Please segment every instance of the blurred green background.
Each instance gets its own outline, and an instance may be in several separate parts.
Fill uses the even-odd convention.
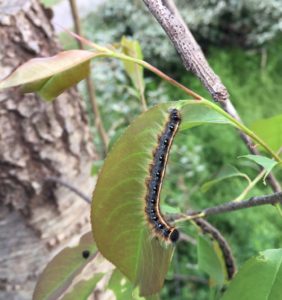
[[[273,0],[223,1],[204,0],[186,1],[178,1],[181,12],[204,51],[210,64],[227,87],[233,103],[246,125],[250,126],[257,120],[270,117],[282,113],[282,86],[281,81],[282,59],[282,3]],[[235,129],[223,126],[203,126],[178,135],[172,153],[162,198],[167,204],[179,207],[183,212],[187,209],[201,209],[232,200],[242,192],[248,183],[242,178],[232,178],[221,182],[205,192],[200,188],[205,182],[215,178],[222,168],[232,165],[253,179],[258,173],[259,167],[238,157],[249,153]],[[194,76],[185,70],[173,47],[161,28],[147,11],[142,1],[122,0],[108,0],[83,21],[83,35],[99,44],[113,44],[119,42],[123,34],[139,41],[143,51],[144,59],[209,100],[209,95]],[[231,245],[234,255],[239,266],[247,259],[262,250],[281,247],[282,243],[281,235],[282,225],[281,218],[274,207],[265,206],[212,217],[208,220],[219,229]],[[122,63],[116,60],[109,59],[94,62],[92,74],[104,124],[111,139],[115,140],[132,120],[141,112],[140,100],[124,71]],[[181,242],[177,246],[172,267],[162,294],[162,299],[208,299],[209,287],[196,278],[206,279],[206,275],[197,268],[196,246]],[[188,98],[183,93],[146,71],[145,76],[146,89],[145,94],[149,106],[162,102]],[[88,112],[93,135],[98,151],[102,153],[102,145],[96,130],[90,106],[88,104]],[[260,182],[247,197],[271,193],[271,188]],[[66,48],[76,47],[75,41],[63,32],[59,37]],[[188,224],[181,227],[182,231],[192,236],[196,234],[192,225]],[[187,281],[180,276],[175,279],[175,274],[194,277]],[[281,183],[281,173],[275,172]],[[83,83],[80,90],[86,95]],[[50,4],[55,1],[45,0]]]

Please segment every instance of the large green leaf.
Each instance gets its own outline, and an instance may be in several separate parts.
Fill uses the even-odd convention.
[[[232,281],[229,287],[221,300],[248,300],[252,299],[259,300],[282,300],[282,249],[271,249],[260,253],[260,255],[252,258],[246,262]]]
[[[258,120],[252,124],[251,129],[267,143],[273,151],[278,151],[282,146],[282,114],[281,114],[270,118]]]
[[[47,266],[41,275],[37,283],[33,296],[33,300],[46,300],[57,299],[60,297],[65,300],[70,299],[86,299],[94,288],[97,282],[102,277],[98,268],[97,251],[93,240],[92,233],[86,233],[81,239],[78,246],[71,248],[66,248],[59,253]],[[89,272],[89,265],[95,262],[96,269]],[[77,297],[72,298],[73,294]]]
[[[144,113],[132,123],[112,148],[106,159],[103,167],[99,175],[93,197],[91,218],[94,237],[99,251],[121,271],[130,281],[139,286],[141,296],[148,296],[156,293],[161,289],[170,261],[173,249],[173,245],[165,245],[157,239],[152,237],[151,229],[147,223],[144,208],[144,199],[147,192],[145,182],[149,175],[149,171],[152,160],[152,154],[157,145],[158,137],[162,132],[164,125],[168,119],[169,111],[173,108],[179,109],[182,119],[180,130],[206,123],[222,123],[231,124],[221,114],[208,108],[205,101],[201,102],[189,101],[177,101],[156,106]]]
[[[21,85],[25,92],[36,92],[46,100],[50,100],[61,94],[66,89],[77,83],[89,75],[90,60],[99,54],[90,51],[82,50],[71,50],[69,51],[65,51],[51,57],[32,59],[19,67],[9,76],[0,82],[0,89],[12,87]]]

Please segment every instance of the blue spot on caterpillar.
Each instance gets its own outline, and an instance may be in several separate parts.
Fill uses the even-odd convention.
[[[158,144],[154,152],[153,157],[153,161],[151,165],[150,171],[150,175],[146,181],[147,189],[145,212],[148,220],[152,227],[155,234],[162,237],[167,241],[176,242],[179,237],[179,231],[174,227],[169,224],[164,218],[160,210],[160,194],[163,180],[165,173],[168,158],[173,139],[178,129],[181,119],[180,112],[176,109],[172,109],[169,114],[169,118],[162,133],[159,137]]]

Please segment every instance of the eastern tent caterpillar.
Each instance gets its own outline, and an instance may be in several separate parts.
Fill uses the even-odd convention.
[[[169,118],[166,124],[163,133],[159,137],[158,145],[155,150],[153,156],[153,161],[151,165],[150,171],[150,175],[146,182],[147,188],[146,203],[145,212],[147,216],[148,221],[152,226],[155,233],[163,238],[172,242],[176,242],[179,237],[179,231],[174,227],[167,223],[162,214],[160,210],[160,194],[163,180],[165,173],[169,152],[175,135],[178,129],[181,119],[180,112],[176,109],[172,109],[169,114]]]

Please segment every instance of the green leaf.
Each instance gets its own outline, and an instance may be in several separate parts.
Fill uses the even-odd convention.
[[[138,294],[138,288],[134,287],[132,283],[120,272],[116,269],[115,269],[108,284],[107,289],[112,290],[115,296],[115,300],[122,300],[126,299],[137,300],[159,300],[159,295],[157,294],[152,296],[146,297],[140,297]]]
[[[198,238],[197,249],[197,253],[199,269],[205,272],[209,275],[210,279],[210,286],[223,286],[224,282],[227,277],[227,273],[222,253],[217,242],[213,241],[207,237],[203,235],[199,235]]]
[[[258,155],[246,155],[238,157],[241,158],[246,158],[253,161],[258,164],[262,166],[266,171],[266,173],[263,179],[264,184],[266,184],[265,181],[266,178],[273,168],[279,164],[278,162],[274,160],[264,156]]]
[[[124,67],[134,86],[140,93],[144,93],[144,84],[143,71],[143,67],[135,63],[127,61],[123,61]],[[121,44],[123,53],[131,57],[143,60],[143,56],[142,52],[141,47],[138,41],[129,39],[124,36],[123,36],[121,40]]]
[[[74,293],[72,284],[87,266],[90,263],[95,259],[96,260],[97,251],[91,233],[87,233],[81,238],[78,246],[71,248],[66,248],[59,253],[46,267],[38,280],[33,296],[33,300],[58,299],[60,295],[66,294],[64,299],[72,299],[67,297],[68,291]],[[97,281],[99,280],[100,276],[99,272],[92,272],[89,279],[85,281],[76,281],[76,292],[80,291],[81,295],[85,295],[91,288],[93,290]],[[83,251],[88,251],[89,257],[85,258],[83,255]],[[81,297],[71,298],[73,299],[88,299]]]
[[[210,188],[224,180],[235,177],[241,177],[245,178],[248,182],[250,182],[250,178],[244,173],[240,172],[238,169],[233,166],[229,165],[222,168],[221,170],[215,178],[215,179],[208,181],[203,184],[201,188],[202,192],[207,192]]]
[[[139,287],[141,297],[158,293],[162,286],[169,266],[173,250],[172,244],[166,245],[153,236],[152,230],[147,221],[144,209],[144,198],[146,194],[146,181],[149,175],[149,171],[152,160],[152,154],[157,145],[159,135],[162,133],[164,126],[168,119],[169,111],[173,108],[179,109],[182,119],[180,130],[207,123],[232,124],[229,120],[216,111],[212,111],[207,105],[207,101],[189,101],[188,100],[161,104],[150,109],[134,120],[110,151],[99,175],[93,196],[91,218],[93,233],[96,244],[103,256],[115,265],[131,282]]]
[[[282,114],[281,114],[270,118],[258,120],[251,125],[251,129],[267,143],[273,151],[277,152],[282,146]]]
[[[98,54],[93,52],[84,50],[71,50],[69,51],[65,51],[51,57],[32,59],[19,67],[9,76],[0,82],[0,89],[12,87],[21,85],[25,93],[26,92],[36,92],[46,100],[51,100],[60,94],[65,90],[88,76],[90,65],[90,60]]]
[[[99,273],[97,274],[93,274],[92,278],[88,280],[83,280],[78,282],[72,286],[71,290],[66,292],[66,293],[61,300],[74,300],[78,299],[81,300],[85,300],[89,299],[89,296],[91,296],[96,285],[104,275]]]
[[[132,299],[133,300],[154,300],[159,299],[157,295],[152,296],[144,298],[145,297],[140,297],[138,294],[138,289],[135,287],[133,285],[123,274],[116,269],[113,273],[111,278],[108,284],[107,289],[112,290],[114,294],[116,300]]]
[[[221,300],[248,300],[252,299],[261,300],[277,300],[282,299],[282,253],[282,249],[271,249],[259,253],[260,255],[252,258],[245,263],[231,282],[229,287],[223,296]]]
[[[113,291],[116,300],[131,299],[132,299],[132,295],[134,288],[131,282],[126,278],[125,278],[123,274],[121,273],[116,269],[113,273],[110,280],[107,288]]]

